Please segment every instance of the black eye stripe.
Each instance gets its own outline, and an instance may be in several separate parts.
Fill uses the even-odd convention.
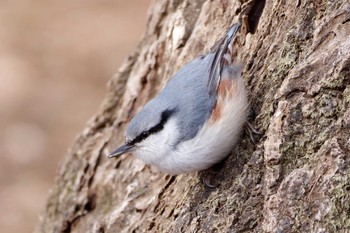
[[[133,145],[134,144],[140,142],[145,139],[152,134],[154,134],[162,130],[163,129],[165,124],[173,113],[176,111],[174,110],[166,110],[162,112],[161,117],[161,121],[156,125],[148,130],[143,131],[142,133],[129,142],[129,144]]]

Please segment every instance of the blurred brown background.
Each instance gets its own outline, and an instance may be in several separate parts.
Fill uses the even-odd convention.
[[[151,0],[63,0],[57,1],[31,0],[0,0],[0,171],[0,232],[32,232],[36,223],[38,215],[44,204],[49,190],[53,183],[57,166],[76,136],[84,127],[85,122],[91,117],[102,100],[106,90],[106,82],[117,70],[124,58],[134,50],[145,28],[147,11]]]

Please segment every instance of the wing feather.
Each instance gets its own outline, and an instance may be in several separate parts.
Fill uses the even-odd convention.
[[[225,54],[227,54],[227,51],[230,44],[233,40],[236,34],[240,27],[240,23],[234,23],[229,29],[226,34],[218,43],[216,48],[214,57],[210,68],[210,72],[208,82],[209,91],[209,95],[214,95],[212,94],[217,93],[221,80],[221,76],[222,70],[224,63],[225,58]]]

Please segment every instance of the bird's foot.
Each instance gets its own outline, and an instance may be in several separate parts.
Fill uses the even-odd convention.
[[[249,136],[251,140],[255,145],[256,143],[256,142],[254,138],[254,134],[256,134],[261,135],[262,133],[255,129],[253,125],[249,122],[247,121],[245,125],[245,131]]]
[[[215,188],[219,185],[217,184],[212,184],[210,178],[211,177],[201,177],[201,180],[204,185],[208,188]]]
[[[213,170],[213,168],[212,167],[205,170],[199,172],[198,174],[202,183],[208,188],[214,188],[218,187],[219,184],[217,182],[213,182],[213,178],[218,174],[218,172]]]

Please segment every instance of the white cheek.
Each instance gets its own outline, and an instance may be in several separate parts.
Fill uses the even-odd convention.
[[[143,160],[147,163],[157,165],[165,158],[170,155],[174,145],[177,141],[179,136],[179,133],[176,121],[171,117],[164,126],[162,130],[156,133],[149,136],[149,137],[137,144],[137,149],[132,153],[137,157]]]

